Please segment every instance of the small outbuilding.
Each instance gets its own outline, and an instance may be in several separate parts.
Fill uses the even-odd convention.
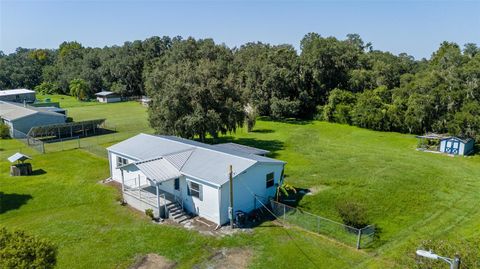
[[[109,103],[120,102],[122,101],[121,96],[113,92],[109,91],[102,91],[95,94],[96,96],[97,101],[103,103]]]
[[[473,153],[474,151],[474,144],[475,144],[474,140],[470,138],[464,139],[452,136],[453,137],[450,137],[444,138],[440,140],[440,151],[444,153],[455,155],[469,155]]]
[[[12,163],[18,162],[16,164],[12,165],[10,171],[10,175],[13,176],[31,175],[32,173],[32,167],[30,163],[25,163],[25,161],[30,159],[32,158],[28,156],[21,153],[15,153],[15,154],[9,157],[8,160]]]
[[[419,142],[417,150],[436,153],[444,153],[452,155],[461,155],[461,156],[473,154],[474,152],[475,140],[469,138],[465,138],[465,139],[445,134],[428,133],[421,136],[417,136]]]

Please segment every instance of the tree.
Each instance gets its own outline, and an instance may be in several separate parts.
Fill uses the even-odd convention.
[[[153,69],[146,74],[146,85],[148,94],[152,99],[149,109],[149,118],[150,124],[159,134],[172,134],[188,138],[199,137],[203,142],[207,134],[216,137],[221,133],[233,132],[244,123],[245,113],[240,94],[235,90],[233,77],[231,70],[232,53],[228,48],[215,44],[211,39],[201,40],[190,38],[181,42],[176,42],[161,60],[155,63]]]
[[[39,93],[46,94],[51,94],[60,93],[60,88],[53,82],[42,82],[42,83],[36,86],[35,86],[34,90]]]
[[[387,98],[385,95],[388,90],[384,87],[380,87],[374,90],[367,90],[362,93],[358,94],[356,103],[352,111],[352,123],[360,127],[367,128],[375,130],[383,130],[388,123],[386,121],[386,114],[387,108],[385,100]]]
[[[74,79],[69,83],[70,94],[75,97],[79,100],[85,100],[88,96],[89,84],[88,86],[87,82],[82,79]]]
[[[350,92],[342,90],[337,88],[331,91],[329,95],[327,104],[324,107],[323,112],[323,116],[325,120],[333,122],[348,124],[352,124],[351,117],[352,111],[356,103],[356,99],[355,95]]]

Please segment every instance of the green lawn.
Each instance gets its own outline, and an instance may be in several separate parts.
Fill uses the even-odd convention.
[[[185,268],[200,263],[211,255],[214,249],[222,247],[246,246],[255,250],[252,268],[294,268],[298,267],[343,268],[396,268],[412,267],[413,259],[409,258],[422,239],[439,239],[479,238],[480,210],[478,206],[480,182],[479,157],[451,157],[415,151],[416,141],[413,136],[394,133],[376,132],[349,126],[319,122],[281,122],[258,120],[254,132],[248,133],[242,129],[231,135],[223,137],[216,142],[229,140],[271,150],[273,157],[287,161],[286,171],[287,181],[299,187],[316,189],[316,194],[301,199],[300,206],[308,211],[338,220],[335,205],[342,201],[358,201],[367,207],[370,220],[381,228],[380,238],[369,250],[357,251],[324,238],[293,230],[286,230],[267,223],[255,229],[254,233],[216,239],[181,229],[150,224],[143,216],[115,203],[116,190],[96,182],[108,176],[107,161],[81,150],[72,150],[39,155],[32,152],[34,169],[44,169],[47,173],[31,177],[13,178],[8,177],[8,165],[5,161],[6,155],[24,146],[15,140],[0,140],[0,190],[6,194],[26,195],[15,208],[0,214],[0,225],[25,229],[33,233],[50,239],[59,245],[59,268],[98,268],[127,267],[138,253],[156,252],[176,261]],[[98,141],[104,146],[141,132],[152,132],[147,123],[145,109],[137,103],[131,102],[112,104],[76,105],[73,101],[68,113],[76,120],[103,118],[117,127],[117,133]],[[3,199],[8,207],[19,202]]]
[[[97,183],[108,176],[107,160],[92,155],[81,150],[71,150],[40,155],[34,153],[32,164],[35,169],[44,169],[44,174],[26,177],[12,178],[8,176],[8,163],[4,161],[7,151],[2,151],[0,184],[3,194],[0,221],[1,225],[12,228],[25,230],[53,241],[59,247],[58,268],[103,268],[126,267],[133,262],[136,255],[155,252],[174,260],[183,268],[189,268],[204,261],[220,247],[246,247],[256,250],[251,267],[258,268],[274,267],[281,268],[294,268],[298,267],[313,268],[317,266],[327,268],[331,265],[341,268],[349,267],[370,260],[368,255],[303,232],[286,230],[268,223],[256,228],[253,234],[241,234],[220,239],[203,235],[180,228],[152,224],[140,213],[119,205],[115,199],[118,194],[114,188]],[[1,149],[22,147],[14,140],[1,140]]]

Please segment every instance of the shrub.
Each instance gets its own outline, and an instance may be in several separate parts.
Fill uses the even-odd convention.
[[[35,86],[34,90],[39,93],[46,94],[50,94],[61,93],[61,90],[59,86],[55,83],[51,82],[42,82],[42,83],[36,86]]]
[[[10,132],[9,128],[6,124],[2,123],[0,123],[0,138],[4,139],[9,137],[10,136]]]
[[[154,215],[153,210],[149,208],[150,209],[147,209],[145,210],[145,214],[152,219],[154,219]]]
[[[45,240],[26,234],[22,231],[9,232],[4,228],[0,228],[0,268],[44,268],[46,269],[55,267],[56,261],[56,256],[57,250],[52,244]]]
[[[366,211],[364,207],[360,204],[356,202],[345,202],[337,204],[337,210],[344,224],[350,226],[360,229],[368,225],[369,221],[367,217]]]

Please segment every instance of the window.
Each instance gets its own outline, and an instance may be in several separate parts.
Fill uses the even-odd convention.
[[[117,156],[117,167],[118,167],[128,164],[128,160],[124,158]]]
[[[266,175],[266,187],[269,188],[273,186],[274,186],[274,172],[272,172]]]
[[[175,190],[179,190],[180,186],[179,178],[175,178],[174,183],[174,188]]]
[[[201,185],[197,183],[193,182],[189,182],[188,185],[188,195],[194,197],[196,197],[201,200]]]

